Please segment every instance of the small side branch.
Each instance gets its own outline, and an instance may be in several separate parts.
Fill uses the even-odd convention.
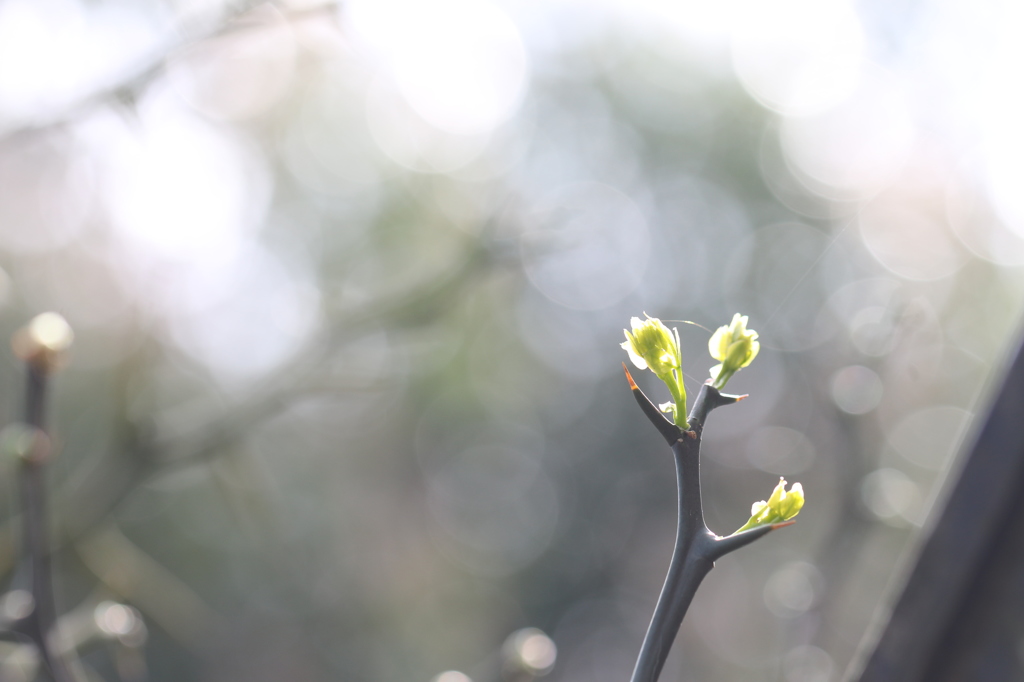
[[[737,395],[723,394],[711,385],[709,379],[701,388],[694,403],[689,416],[689,420],[694,429],[702,429],[710,412],[719,407],[735,403],[748,397],[747,395]]]
[[[778,527],[791,524],[787,522],[786,524],[771,525],[755,528],[739,533],[724,537],[716,537],[711,547],[710,553],[712,560],[716,560],[753,542]]]
[[[642,391],[636,384],[624,362],[623,368],[634,397],[641,409],[655,427],[662,435],[670,446],[677,442],[683,435],[683,431],[675,424],[670,421],[661,411]]]

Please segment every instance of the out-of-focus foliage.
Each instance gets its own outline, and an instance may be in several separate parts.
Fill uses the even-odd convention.
[[[549,680],[598,682],[627,680],[666,568],[675,528],[672,459],[635,405],[621,374],[621,328],[636,311],[713,327],[740,309],[759,332],[759,360],[734,377],[729,389],[752,397],[711,419],[704,434],[707,521],[719,534],[744,523],[749,505],[780,475],[799,477],[811,495],[798,524],[720,561],[697,595],[662,679],[833,681],[853,655],[902,551],[919,527],[1018,322],[1024,257],[1024,110],[1016,85],[1022,17],[1009,4],[947,1],[910,6],[828,0],[624,3],[357,0],[323,8],[311,0],[260,4],[98,0],[7,0],[0,4],[0,255],[4,329],[8,334],[41,310],[60,311],[76,331],[73,359],[56,384],[54,501],[58,524],[58,604],[86,615],[112,599],[138,608],[148,627],[148,680],[425,680],[456,669],[478,682],[498,679],[502,644],[513,631],[534,626],[551,635],[559,654]],[[709,331],[679,324],[690,391],[705,380]],[[110,681],[138,674],[141,664],[94,649],[84,659]],[[0,363],[0,414],[10,422],[19,416],[17,363]],[[0,566],[18,586],[10,514],[0,527]],[[0,488],[10,510],[15,490]]]

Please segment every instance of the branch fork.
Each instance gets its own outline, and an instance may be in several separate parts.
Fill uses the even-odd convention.
[[[675,462],[678,494],[678,520],[675,547],[668,572],[630,682],[656,682],[660,674],[687,610],[699,585],[719,558],[751,543],[777,528],[790,525],[793,521],[759,527],[722,537],[711,531],[705,523],[701,499],[699,460],[701,436],[706,419],[713,409],[738,402],[748,396],[723,394],[708,381],[701,387],[688,418],[690,430],[685,431],[669,420],[636,384],[624,364],[625,372],[635,399],[644,413],[670,446]]]

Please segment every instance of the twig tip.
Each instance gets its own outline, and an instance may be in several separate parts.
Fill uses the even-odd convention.
[[[629,383],[631,390],[635,391],[639,389],[632,377],[624,361],[622,364],[625,375]]]

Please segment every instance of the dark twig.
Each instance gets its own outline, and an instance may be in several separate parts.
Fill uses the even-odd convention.
[[[634,381],[624,362],[623,368],[635,399],[643,412],[671,446],[683,436],[683,430],[668,419],[661,411],[639,388]]]
[[[626,374],[635,398],[647,417],[665,438],[672,450],[676,468],[678,496],[678,517],[676,541],[668,573],[632,675],[632,682],[655,682],[659,676],[686,612],[701,582],[714,565],[715,560],[763,536],[775,528],[786,524],[759,527],[727,537],[719,537],[706,526],[702,509],[699,464],[701,434],[708,415],[714,408],[734,403],[745,397],[722,394],[708,383],[702,386],[689,416],[691,431],[683,431],[668,420],[634,383],[627,369]]]
[[[21,500],[23,555],[28,562],[30,586],[34,609],[15,626],[15,631],[29,639],[37,646],[43,666],[55,682],[74,682],[75,678],[58,652],[56,627],[57,617],[53,588],[51,535],[46,476],[46,465],[51,456],[50,440],[46,434],[46,406],[48,377],[59,365],[61,353],[70,345],[71,333],[62,319],[50,313],[37,318],[14,338],[15,351],[25,362],[27,371],[24,422],[29,431],[26,446],[19,450],[18,482]]]

